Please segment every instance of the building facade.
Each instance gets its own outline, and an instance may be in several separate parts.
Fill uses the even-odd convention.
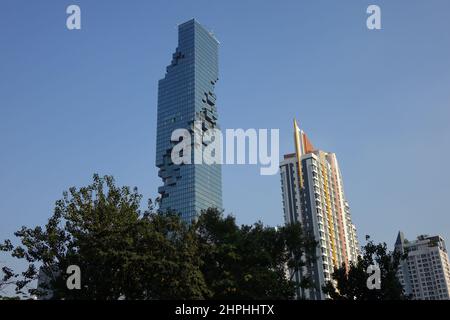
[[[214,87],[218,79],[218,49],[219,43],[214,35],[193,19],[178,26],[178,46],[172,57],[171,64],[167,67],[165,77],[159,81],[158,88],[156,164],[159,169],[158,175],[164,183],[158,190],[160,197],[159,209],[163,212],[172,211],[180,214],[185,221],[191,221],[203,210],[211,207],[222,208],[221,166],[217,164],[208,165],[204,164],[194,164],[194,152],[192,152],[191,164],[175,165],[172,161],[171,155],[174,145],[180,141],[171,141],[172,132],[177,129],[188,129],[194,136],[194,126],[200,124],[200,132],[219,127]],[[197,150],[206,146],[202,143],[195,143],[192,136],[192,150]]]
[[[395,249],[399,251],[408,253],[407,259],[402,261],[398,273],[398,277],[404,288],[406,295],[410,295],[414,300],[448,300],[450,297],[450,271],[448,254],[445,243],[443,238],[439,236],[426,236],[422,235],[413,241],[408,241],[404,236],[402,232],[399,232],[395,245]]]
[[[309,261],[301,271],[291,275],[298,284],[306,277],[310,278],[314,285],[312,289],[300,289],[297,293],[298,298],[305,299],[321,300],[326,298],[321,289],[331,278],[334,268],[344,265],[348,267],[350,261],[356,261],[359,253],[359,247],[355,227],[352,223],[349,206],[345,195],[342,177],[335,154],[315,149],[304,132],[300,129],[294,120],[294,136],[296,152],[285,156],[280,165],[284,217],[286,224],[300,222],[304,228],[305,233],[317,240],[318,245],[315,251],[315,257]]]

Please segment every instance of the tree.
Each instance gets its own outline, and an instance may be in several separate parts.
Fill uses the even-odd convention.
[[[11,296],[6,293],[10,287],[17,288],[22,288],[26,286],[28,282],[21,280],[21,277],[28,277],[33,271],[32,267],[20,273],[15,272],[13,269],[7,266],[3,263],[1,263],[0,272],[0,300],[17,300],[21,298],[18,296]],[[3,244],[0,242],[0,252],[11,251],[14,247],[10,240],[6,240]]]
[[[53,214],[44,227],[27,228],[23,227],[15,233],[22,244],[15,246],[8,239],[0,246],[0,250],[10,253],[14,257],[26,261],[29,267],[20,274],[6,268],[7,281],[14,280],[17,294],[26,297],[33,295],[47,299],[91,299],[106,300],[129,299],[173,299],[262,298],[285,299],[294,297],[295,284],[286,277],[286,268],[294,269],[302,266],[302,257],[307,247],[316,244],[308,241],[302,233],[299,224],[278,229],[265,227],[260,222],[250,226],[237,226],[234,217],[225,217],[216,209],[209,209],[191,224],[183,223],[179,215],[172,213],[156,213],[150,200],[145,212],[139,210],[142,197],[136,188],[132,190],[128,187],[117,187],[112,176],[101,177],[94,175],[93,183],[86,187],[69,189],[56,204]],[[76,265],[81,272],[81,289],[68,290],[68,267]],[[31,287],[38,279],[38,287]]]
[[[5,299],[3,295],[7,292],[4,291],[10,286],[15,285],[15,278],[19,276],[18,275],[14,273],[14,271],[10,268],[4,265],[0,269],[0,300]],[[4,245],[0,244],[0,250]]]
[[[142,196],[128,187],[117,188],[111,176],[101,177],[94,175],[94,181],[91,185],[79,189],[73,188],[64,193],[64,198],[56,202],[54,213],[44,228],[38,227],[32,229],[24,227],[14,234],[21,240],[22,245],[14,247],[9,240],[5,242],[1,250],[10,252],[14,258],[25,259],[30,265],[17,283],[16,291],[23,296],[30,295],[47,296],[49,289],[54,299],[156,299],[183,298],[191,299],[202,298],[208,292],[199,268],[200,261],[198,257],[195,234],[181,222],[177,215],[159,215],[153,212],[151,202],[148,210],[142,214],[139,208]],[[67,277],[66,271],[69,265],[78,265],[81,271],[82,290],[68,290],[66,283]],[[39,272],[46,280],[36,289],[23,290],[33,281],[39,278]]]
[[[357,263],[350,263],[348,271],[344,265],[334,270],[332,277],[334,281],[329,281],[323,288],[324,293],[329,295],[331,299],[336,300],[406,300],[408,297],[404,295],[403,287],[397,277],[397,272],[402,260],[407,256],[397,251],[389,252],[385,243],[376,244],[370,240],[370,236],[366,236],[367,243],[362,249],[362,254],[358,258]],[[378,266],[380,271],[381,289],[369,289],[367,282],[370,275],[367,271],[370,266]]]
[[[217,209],[208,209],[199,219],[195,225],[201,248],[200,252],[203,263],[201,268],[206,282],[213,294],[210,298],[215,299],[292,299],[296,291],[296,284],[287,277],[287,267],[292,270],[304,266],[301,258],[310,247],[315,247],[315,242],[305,237],[299,224],[294,224],[280,228],[264,227],[260,221],[251,226],[245,225],[238,227],[233,216],[224,217]]]

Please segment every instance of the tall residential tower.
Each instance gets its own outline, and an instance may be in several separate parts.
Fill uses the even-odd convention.
[[[398,272],[398,277],[404,288],[406,294],[417,300],[446,300],[450,299],[450,270],[448,254],[443,237],[437,236],[419,236],[415,241],[408,241],[404,236],[402,232],[399,232],[395,245],[395,249],[403,253],[408,252],[408,258],[402,261]]]
[[[185,221],[191,221],[204,209],[211,207],[222,208],[221,169],[219,164],[208,165],[204,164],[194,164],[194,157],[192,153],[192,164],[175,165],[172,161],[171,155],[173,147],[177,142],[170,141],[173,131],[177,129],[188,129],[193,136],[194,130],[194,123],[201,123],[201,130],[205,131],[211,128],[218,128],[218,117],[214,89],[218,76],[218,42],[211,32],[207,31],[203,26],[193,19],[178,26],[178,46],[172,57],[171,64],[167,67],[165,77],[159,81],[158,93],[156,163],[159,170],[158,174],[164,184],[157,190],[160,194],[160,211],[173,211],[179,213]],[[192,149],[206,147],[202,145],[195,145],[192,137]]]
[[[300,129],[294,120],[294,136],[296,152],[291,154],[285,155],[280,167],[284,216],[286,224],[297,222],[301,223],[306,234],[311,236],[317,241],[318,245],[315,251],[315,257],[299,272],[291,275],[299,284],[303,278],[308,277],[313,281],[314,286],[310,289],[302,289],[297,292],[298,298],[306,299],[321,300],[326,298],[322,291],[322,286],[331,279],[334,267],[348,266],[350,261],[356,261],[359,251],[355,225],[352,224],[349,206],[345,196],[342,177],[335,154],[315,149],[305,133]]]

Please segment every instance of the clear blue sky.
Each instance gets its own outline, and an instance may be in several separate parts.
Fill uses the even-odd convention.
[[[392,244],[400,228],[411,238],[423,233],[443,235],[450,244],[450,174],[448,167],[450,156],[450,2],[446,0],[410,1],[355,0],[263,1],[156,1],[56,0],[48,1],[1,0],[0,8],[0,240],[10,236],[22,225],[33,226],[43,224],[52,213],[54,203],[68,187],[89,184],[94,172],[115,175],[118,184],[137,186],[146,197],[155,197],[160,184],[154,164],[157,91],[157,81],[163,77],[177,43],[177,24],[194,17],[214,32],[220,41],[220,79],[217,88],[221,128],[280,128],[281,154],[293,151],[292,118],[297,117],[315,145],[326,150],[336,152],[343,172],[346,192],[361,241],[367,233],[377,240]],[[283,223],[279,176],[260,176],[258,166],[223,166],[223,190],[226,212],[235,214],[240,223],[251,223],[260,219],[271,226]],[[68,31],[65,26],[66,6],[77,3],[82,8],[82,31]],[[366,27],[366,9],[369,4],[381,5],[383,31],[369,31]]]

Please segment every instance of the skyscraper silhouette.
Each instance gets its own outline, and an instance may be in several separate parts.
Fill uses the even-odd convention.
[[[158,175],[162,178],[163,184],[158,190],[160,194],[160,210],[178,212],[187,223],[195,218],[201,211],[210,207],[222,208],[221,168],[219,164],[194,164],[194,154],[190,164],[175,165],[172,161],[171,155],[173,147],[177,142],[171,141],[172,132],[177,129],[186,129],[190,131],[192,136],[192,149],[206,147],[202,144],[194,146],[194,124],[201,122],[202,132],[212,128],[218,128],[218,116],[214,91],[215,84],[218,79],[218,47],[219,43],[215,37],[194,19],[181,24],[178,28],[178,46],[166,71],[165,77],[159,81],[158,92],[156,165],[159,169]]]

